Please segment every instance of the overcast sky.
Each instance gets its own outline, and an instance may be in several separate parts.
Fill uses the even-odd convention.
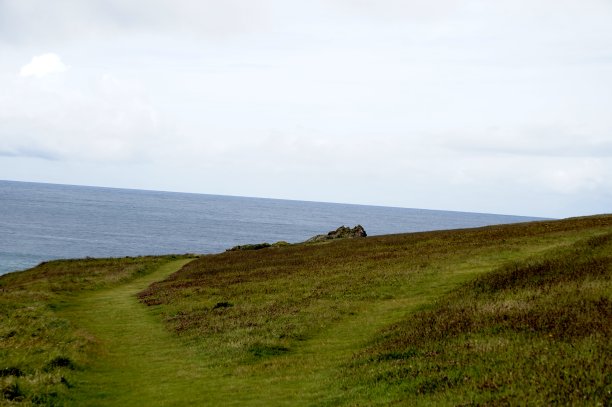
[[[612,0],[437,0],[167,0],[0,0],[0,179],[62,183],[468,211],[559,217],[612,212]]]

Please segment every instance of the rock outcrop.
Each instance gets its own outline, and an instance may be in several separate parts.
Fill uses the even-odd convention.
[[[319,242],[336,239],[347,238],[358,238],[367,236],[365,229],[360,225],[355,226],[354,228],[350,228],[343,225],[334,231],[331,231],[324,235],[317,235],[307,240],[306,243]]]
[[[287,246],[291,244],[284,241],[279,241],[272,244],[265,242],[264,243],[250,244],[235,246],[231,248],[225,251],[237,251],[254,250],[258,250],[272,247],[273,248]]]
[[[335,230],[323,235],[317,235],[305,241],[304,243],[309,243],[322,242],[335,239],[352,238],[359,238],[368,236],[365,230],[360,224],[352,228],[344,226],[342,226]],[[254,244],[248,244],[235,246],[225,251],[240,251],[257,250],[287,246],[291,244],[284,241],[280,241],[272,244],[266,242]]]

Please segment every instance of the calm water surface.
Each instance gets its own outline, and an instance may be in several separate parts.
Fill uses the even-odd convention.
[[[181,193],[0,181],[0,274],[31,267],[43,261],[60,258],[101,257],[117,257],[153,254],[188,253],[214,253],[239,244],[279,241],[298,242],[344,225],[351,226],[362,224],[369,235],[470,227],[535,220],[527,217],[370,206],[294,201]]]

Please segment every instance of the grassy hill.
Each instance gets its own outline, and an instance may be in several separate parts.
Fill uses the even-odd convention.
[[[557,404],[611,405],[612,401],[612,282],[612,216],[593,217],[459,230],[385,236],[276,247],[253,251],[236,251],[198,257],[157,257],[49,262],[31,270],[0,277],[0,386],[6,404],[141,405],[182,405],[191,402],[201,405],[398,405]]]

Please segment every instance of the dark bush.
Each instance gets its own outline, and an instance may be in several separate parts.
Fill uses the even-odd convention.
[[[20,377],[24,375],[23,371],[16,367],[8,367],[0,369],[0,377],[4,377],[11,376]]]
[[[229,302],[217,302],[213,308],[214,309],[224,308],[228,308],[233,306],[233,304]]]
[[[57,368],[67,368],[72,370],[75,368],[74,364],[71,359],[66,357],[60,356],[53,358],[50,362],[49,361],[46,365],[44,369],[47,372]]]

